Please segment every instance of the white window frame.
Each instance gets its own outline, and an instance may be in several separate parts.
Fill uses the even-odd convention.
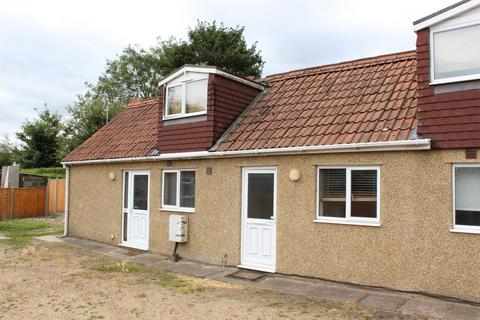
[[[440,79],[435,79],[435,66],[434,53],[435,49],[434,36],[435,33],[446,32],[473,26],[480,25],[480,21],[476,20],[477,21],[471,21],[444,26],[432,28],[430,28],[430,85],[434,85],[450,83],[466,81],[476,80],[480,79],[480,74],[475,74],[463,76],[451,77]]]
[[[197,181],[196,170],[192,169],[163,169],[162,172],[162,195],[161,193],[162,201],[162,207],[159,209],[162,211],[171,211],[191,213],[195,213],[195,208],[185,207],[180,207],[180,176],[181,172],[195,172],[195,207],[196,205],[196,185]],[[166,205],[164,202],[165,177],[165,173],[177,173],[176,198],[176,205]]]
[[[167,85],[165,91],[165,106],[163,120],[182,118],[197,116],[206,114],[208,110],[198,112],[186,113],[186,85],[189,83],[206,80],[205,89],[207,93],[207,109],[208,107],[208,77],[201,77],[197,78],[185,80]],[[181,112],[177,114],[168,114],[169,107],[168,102],[168,96],[169,88],[175,87],[182,86],[182,95]]]
[[[452,206],[453,222],[453,226],[451,232],[463,233],[480,234],[480,226],[458,225],[456,223],[456,190],[455,192],[456,186],[456,168],[469,168],[473,167],[480,168],[480,163],[470,163],[468,164],[453,164],[452,167]]]
[[[380,179],[380,166],[317,166],[316,169],[317,178],[316,199],[316,217],[314,222],[321,223],[342,224],[355,225],[380,227],[380,192],[381,188]],[[346,169],[346,217],[344,218],[323,216],[320,215],[320,169]],[[375,170],[377,174],[376,213],[376,218],[352,217],[351,214],[351,170]]]

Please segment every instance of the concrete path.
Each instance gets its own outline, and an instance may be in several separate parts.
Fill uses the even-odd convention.
[[[239,278],[235,276],[240,269],[233,267],[222,267],[186,261],[173,262],[164,256],[150,253],[134,252],[130,249],[102,244],[91,241],[73,238],[58,238],[53,236],[37,237],[36,239],[49,242],[60,242],[86,250],[106,255],[124,261],[128,261],[156,268],[166,272],[184,274],[197,277],[205,277],[221,281],[241,284],[262,289],[271,290],[288,294],[292,294],[338,302],[356,302],[363,306],[378,310],[372,319],[411,319],[411,316],[418,316],[430,319],[475,320],[480,320],[480,305],[473,305],[432,298],[418,294],[412,294],[373,288],[343,284],[327,281],[294,276],[290,276],[275,274],[266,274],[247,271],[247,277]],[[247,280],[250,277],[256,281]]]

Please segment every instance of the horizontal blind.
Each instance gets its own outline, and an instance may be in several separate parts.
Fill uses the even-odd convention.
[[[355,198],[368,198],[372,199],[376,198],[377,192],[377,170],[351,170],[351,186],[352,200],[355,200]]]
[[[337,198],[345,200],[346,196],[346,169],[320,169],[320,195],[322,199],[329,198]]]

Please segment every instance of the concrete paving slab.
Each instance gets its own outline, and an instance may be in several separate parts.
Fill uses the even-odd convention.
[[[315,296],[314,293],[318,289],[317,286],[294,279],[290,279],[282,277],[267,277],[255,283],[255,287],[260,287],[266,289],[278,291],[285,293],[295,294],[300,295],[306,295],[311,297]]]
[[[256,283],[258,283],[257,287],[284,292],[284,293],[300,295],[315,298],[320,298],[333,301],[351,301],[355,302],[365,297],[366,293],[360,290],[356,290],[352,288],[345,288],[334,286],[320,286],[306,279],[305,280],[291,279],[287,277],[267,277]]]
[[[221,267],[205,266],[204,266],[197,264],[181,262],[178,262],[176,266],[171,266],[175,273],[176,272],[198,277],[206,277],[223,271]]]
[[[384,311],[379,311],[375,312],[370,320],[412,320],[412,318],[410,316],[406,315],[402,315],[394,312]]]
[[[411,314],[425,316],[433,317],[443,319],[448,319],[447,315],[451,314],[451,310],[454,304],[453,303],[435,299],[413,299],[405,302],[397,311],[398,311],[404,314]]]
[[[57,236],[38,236],[40,237],[36,237],[32,238],[34,239],[51,243],[63,243],[64,241],[60,238]],[[1,236],[0,235],[0,240],[2,240]]]
[[[321,298],[332,301],[343,302],[357,302],[363,299],[367,296],[366,292],[362,290],[357,290],[353,288],[345,288],[341,287],[335,288],[320,288],[315,289],[314,293],[316,297]]]
[[[479,320],[480,318],[480,307],[469,305],[463,304],[459,304],[455,303],[452,307],[452,308],[447,311],[446,315],[446,319],[465,320],[474,320],[472,319]]]
[[[141,264],[148,266],[154,266],[161,261],[166,259],[157,255],[149,253],[142,253],[144,254],[137,255],[130,258],[129,260],[136,263]]]
[[[367,296],[358,302],[365,307],[376,308],[380,308],[389,311],[394,311],[396,310],[407,301],[405,298],[399,296],[384,294],[386,293],[372,293],[367,295]]]

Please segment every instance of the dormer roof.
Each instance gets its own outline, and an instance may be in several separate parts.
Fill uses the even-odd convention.
[[[414,31],[418,31],[430,27],[446,20],[452,18],[465,12],[480,6],[480,0],[463,0],[424,17],[413,22],[414,27]]]
[[[199,73],[212,74],[216,74],[235,81],[255,88],[261,90],[265,89],[265,86],[254,81],[232,74],[214,66],[200,65],[185,65],[178,69],[169,75],[159,82],[159,87],[172,81],[188,72]]]

